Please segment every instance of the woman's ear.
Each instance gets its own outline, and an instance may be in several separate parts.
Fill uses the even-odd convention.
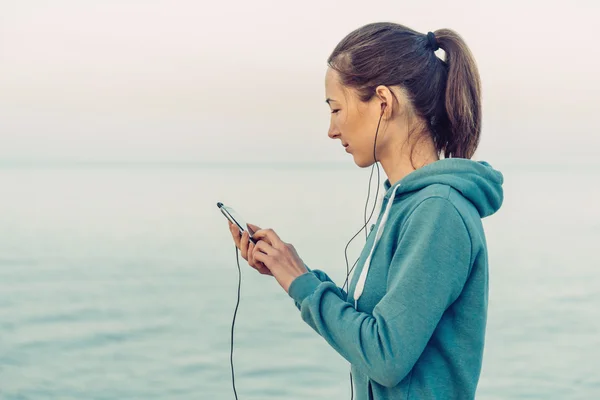
[[[383,109],[383,117],[386,119],[390,119],[394,117],[401,116],[411,112],[411,104],[404,88],[395,86],[391,87],[381,85],[376,88],[376,99],[380,105],[382,111]],[[385,103],[385,108],[380,104]]]
[[[386,102],[382,102],[381,105],[381,115],[383,115],[386,107],[387,105],[387,103]]]
[[[387,118],[391,118],[393,111],[393,102],[394,98],[392,93],[388,87],[383,85],[381,85],[376,88],[376,92],[377,100],[380,104],[380,108],[381,116],[385,116]]]

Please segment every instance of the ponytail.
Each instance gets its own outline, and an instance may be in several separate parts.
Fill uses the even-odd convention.
[[[479,143],[481,128],[481,86],[479,73],[473,55],[462,38],[454,31],[447,29],[441,29],[434,32],[439,47],[446,53],[447,79],[444,101],[448,120],[448,126],[446,138],[443,149],[445,157],[465,158],[470,159],[473,155]]]
[[[479,73],[472,54],[463,40],[455,31],[443,29],[423,34],[402,25],[388,22],[366,24],[346,36],[336,47],[328,59],[328,65],[339,73],[343,84],[356,90],[361,101],[367,101],[373,98],[377,85],[400,86],[406,90],[417,114],[424,121],[422,133],[430,133],[438,153],[446,158],[472,158],[479,143],[481,127],[481,94]],[[439,47],[447,53],[445,60],[438,58],[434,51]]]

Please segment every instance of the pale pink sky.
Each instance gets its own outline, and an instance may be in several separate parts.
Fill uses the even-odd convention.
[[[0,2],[0,160],[32,159],[150,161],[311,161],[352,162],[340,145],[326,137],[330,110],[324,102],[325,60],[337,42],[353,29],[372,21],[400,22],[421,32],[450,27],[463,36],[474,53],[482,75],[484,99],[484,129],[478,158],[517,163],[525,157],[546,161],[592,157],[600,143],[595,117],[600,98],[600,59],[595,30],[600,9],[597,1],[383,1],[233,1],[211,2],[183,1],[22,1]]]

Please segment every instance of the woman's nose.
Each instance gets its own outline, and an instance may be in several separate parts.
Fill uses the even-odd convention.
[[[335,139],[339,137],[340,135],[340,133],[335,126],[331,125],[328,132],[328,135],[331,139]]]

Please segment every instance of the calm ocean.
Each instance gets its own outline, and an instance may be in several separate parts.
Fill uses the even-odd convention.
[[[325,270],[341,285],[345,276],[344,245],[362,225],[369,171],[350,167],[325,166],[91,165],[0,166],[0,400],[58,399],[145,399],[233,399],[229,359],[231,322],[236,299],[238,276],[234,249],[226,222],[216,206],[218,200],[236,209],[248,222],[275,229],[285,241],[293,243],[308,266]],[[600,399],[600,165],[583,167],[545,166],[497,166],[505,175],[505,203],[498,213],[484,221],[490,253],[490,303],[484,365],[476,399]],[[291,299],[272,278],[259,275],[242,261],[242,297],[235,328],[235,359],[237,391],[240,399],[350,399],[348,364],[302,321]],[[352,262],[358,256],[365,236],[359,236],[348,251]]]

